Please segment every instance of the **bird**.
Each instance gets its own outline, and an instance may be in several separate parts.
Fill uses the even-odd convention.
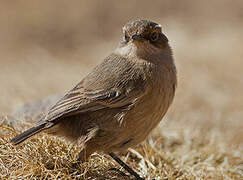
[[[159,123],[163,118],[173,101],[177,84],[177,72],[172,51],[167,37],[162,31],[162,25],[149,20],[138,19],[125,24],[123,28],[123,37],[117,48],[100,63],[75,86],[69,91],[53,106],[48,111],[38,122],[35,126],[14,137],[11,141],[12,144],[17,145],[32,136],[43,131],[49,134],[62,137],[83,147],[79,155],[80,161],[86,161],[92,153],[101,151],[110,155],[119,163],[114,152],[122,152],[143,142],[150,133]],[[139,179],[139,176],[134,172],[130,172],[134,175]],[[126,168],[130,173],[129,167]]]

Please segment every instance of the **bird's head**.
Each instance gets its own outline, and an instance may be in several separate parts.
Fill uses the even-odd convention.
[[[163,48],[168,44],[168,40],[166,36],[162,33],[162,30],[161,25],[158,24],[154,22],[147,20],[135,20],[137,21],[130,22],[126,24],[123,28],[123,31],[124,37],[121,44],[124,45],[128,44],[129,43],[133,43],[137,45],[135,46],[141,46],[145,45],[148,46],[150,45],[159,48]]]
[[[159,54],[168,55],[170,56],[172,54],[170,46],[169,46],[167,37],[162,33],[162,29],[160,25],[154,22],[147,20],[138,20],[127,23],[123,28],[123,40],[122,40],[118,49],[116,49],[116,53],[127,57],[134,57],[136,56],[141,58],[145,58],[147,59],[149,57],[153,58],[155,56]]]

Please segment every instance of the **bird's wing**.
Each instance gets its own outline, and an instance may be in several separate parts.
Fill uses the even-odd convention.
[[[129,61],[125,58],[119,57],[117,55],[111,54],[99,65],[95,67],[93,71],[89,74],[76,86],[70,91],[51,108],[45,117],[43,121],[51,121],[53,122],[58,121],[59,118],[79,113],[83,113],[91,111],[95,111],[106,108],[114,108],[128,106],[131,104],[135,104],[135,101],[140,97],[144,95],[147,89],[147,84],[144,75],[138,66],[133,62]]]
[[[131,88],[126,89],[122,91],[118,89],[112,89],[108,91],[101,89],[102,90],[87,91],[82,87],[80,88],[75,88],[70,91],[51,108],[43,120],[48,122],[52,121],[53,122],[58,121],[59,117],[64,117],[80,113],[83,113],[91,111],[95,111],[100,110],[106,108],[110,108],[125,107],[134,104],[140,97],[144,95],[145,91],[145,87],[135,88],[131,89]]]

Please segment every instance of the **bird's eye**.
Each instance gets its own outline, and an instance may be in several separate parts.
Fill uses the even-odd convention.
[[[129,41],[129,38],[126,32],[124,36],[124,41],[127,42]]]
[[[158,32],[153,32],[152,34],[151,32],[150,39],[153,43],[154,42],[158,40],[159,36]]]

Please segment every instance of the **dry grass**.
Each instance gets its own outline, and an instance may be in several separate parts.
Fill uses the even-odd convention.
[[[162,124],[144,144],[139,146],[135,149],[130,149],[128,153],[121,158],[147,179],[207,179],[242,179],[242,149],[235,144],[229,144],[224,134],[224,130],[216,126],[215,128],[205,123],[199,123],[189,126],[181,122],[175,122]],[[1,151],[0,162],[1,179],[13,179],[50,178],[55,179],[59,178],[70,179],[80,178],[81,179],[125,179],[127,178],[116,172],[108,170],[113,167],[120,168],[111,158],[106,155],[100,154],[93,154],[89,162],[77,165],[76,161],[79,148],[60,139],[41,134],[22,144],[16,147],[8,143],[9,139],[18,133],[13,127],[7,123],[11,118],[5,117],[5,121],[0,127],[1,131],[0,146]]]
[[[144,144],[128,151],[128,153],[119,156],[140,174],[148,179],[233,179],[238,180],[243,179],[243,95],[243,76],[242,72],[243,58],[243,30],[242,2],[226,0],[196,2],[187,0],[182,3],[167,0],[150,4],[144,2],[128,3],[124,1],[119,4],[110,0],[106,7],[99,3],[90,1],[86,5],[81,2],[67,3],[63,0],[58,0],[58,10],[56,10],[57,1],[49,2],[44,0],[39,2],[25,1],[18,1],[14,2],[0,1],[0,13],[4,13],[0,18],[1,22],[0,45],[0,63],[1,67],[0,76],[0,113],[4,116],[0,117],[0,179],[128,179],[133,177],[124,177],[120,173],[108,170],[114,167],[120,168],[109,156],[102,154],[94,154],[88,163],[80,164],[74,164],[80,147],[69,144],[63,140],[41,134],[16,147],[8,143],[10,138],[29,126],[38,119],[40,113],[48,108],[54,102],[56,97],[34,103],[36,99],[43,99],[52,94],[62,94],[69,89],[83,77],[86,73],[115,47],[120,37],[121,27],[127,20],[143,17],[161,22],[173,48],[178,71],[179,83],[174,103],[164,119]],[[22,107],[26,102],[34,102]],[[63,8],[67,13],[63,15]]]

